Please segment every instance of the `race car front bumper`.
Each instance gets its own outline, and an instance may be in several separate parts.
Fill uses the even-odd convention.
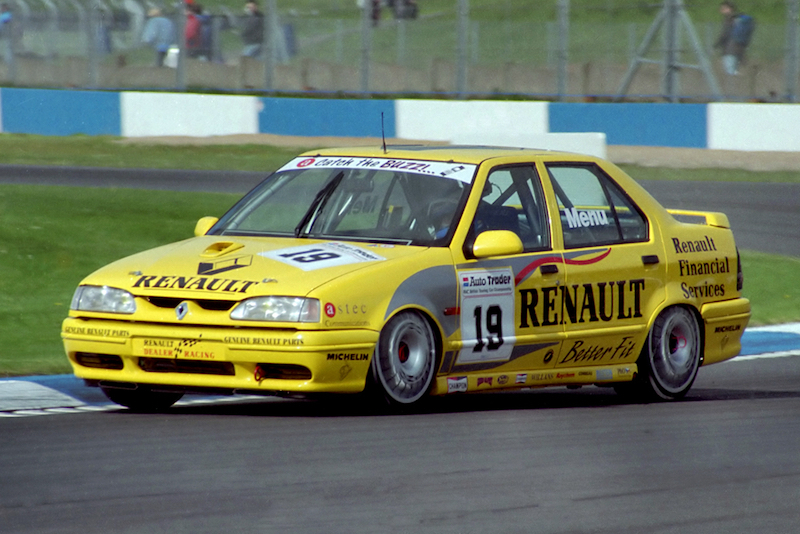
[[[96,385],[114,387],[124,387],[147,384],[187,390],[215,389],[230,392],[274,394],[353,393],[362,391],[379,333],[368,329],[316,331],[262,328],[239,328],[167,325],[91,319],[67,318],[62,325],[62,337],[66,352],[76,376]]]

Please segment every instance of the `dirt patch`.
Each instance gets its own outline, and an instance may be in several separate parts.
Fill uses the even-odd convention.
[[[721,150],[686,148],[623,146],[607,146],[607,158],[616,163],[632,164],[650,167],[685,168],[717,168],[740,169],[755,171],[800,171],[800,152],[752,152]]]
[[[186,145],[202,146],[207,145],[235,145],[258,144],[300,149],[305,148],[324,148],[342,146],[381,146],[382,142],[381,138],[373,137],[342,137],[320,136],[290,136],[267,134],[235,134],[227,135],[199,137],[185,136],[162,136],[127,138],[118,142],[125,144],[160,144],[173,146]],[[412,144],[445,145],[449,143],[442,142],[387,138],[385,143],[395,145]]]
[[[608,159],[616,163],[655,167],[682,168],[721,168],[742,169],[754,171],[800,171],[800,152],[753,152],[684,148],[633,146],[608,146],[607,151]],[[302,149],[344,146],[381,146],[381,138],[369,137],[325,137],[287,136],[267,134],[237,134],[229,135],[200,137],[182,136],[169,136],[128,138],[119,142],[126,144],[202,145],[224,145],[259,144]],[[444,145],[448,143],[391,138],[386,140],[387,144],[412,144]]]

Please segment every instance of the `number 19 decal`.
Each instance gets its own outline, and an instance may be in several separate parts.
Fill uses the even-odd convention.
[[[483,313],[481,305],[474,308],[475,327],[477,343],[473,349],[473,352],[481,352],[485,348],[489,351],[494,351],[500,348],[503,344],[502,329],[502,308],[498,305],[490,305],[487,310],[485,319],[486,323],[487,337],[484,341],[482,330]]]
[[[330,260],[340,258],[342,255],[332,252],[327,252],[320,248],[314,248],[280,255],[281,258],[291,258],[292,261],[302,263],[313,263],[313,262]]]
[[[361,262],[383,261],[385,258],[361,247],[339,242],[327,242],[322,243],[261,252],[257,254],[266,257],[305,271],[309,271]]]
[[[458,358],[458,363],[469,363],[489,361],[505,361],[510,358],[515,339],[513,319],[514,301],[514,279],[510,268],[504,269],[458,271],[461,299],[461,334],[463,346]]]

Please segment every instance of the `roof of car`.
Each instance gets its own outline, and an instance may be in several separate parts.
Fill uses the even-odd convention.
[[[525,158],[550,157],[554,156],[571,160],[579,159],[583,161],[595,159],[589,156],[579,154],[538,149],[488,146],[436,145],[387,145],[386,150],[381,146],[369,146],[347,147],[320,149],[306,152],[303,156],[342,156],[388,158],[417,159],[435,161],[457,161],[461,163],[479,163],[488,159],[507,157],[521,157]]]

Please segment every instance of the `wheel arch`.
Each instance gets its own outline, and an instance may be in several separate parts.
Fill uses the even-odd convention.
[[[666,301],[664,306],[660,307],[653,313],[648,322],[647,329],[647,334],[643,350],[647,348],[647,344],[649,343],[652,330],[656,320],[660,316],[666,311],[672,308],[682,308],[690,312],[697,323],[700,336],[700,365],[702,366],[704,358],[705,348],[705,334],[704,321],[700,310],[695,306],[689,303],[682,302],[678,303],[673,302],[668,304]]]
[[[435,367],[437,371],[441,362],[444,349],[444,342],[445,336],[443,331],[443,327],[435,317],[434,313],[422,306],[409,304],[395,309],[387,314],[381,326],[381,333],[386,326],[393,318],[401,313],[408,311],[412,311],[418,313],[429,325],[434,335],[434,340],[436,352],[436,363]],[[372,356],[374,358],[374,350]]]

